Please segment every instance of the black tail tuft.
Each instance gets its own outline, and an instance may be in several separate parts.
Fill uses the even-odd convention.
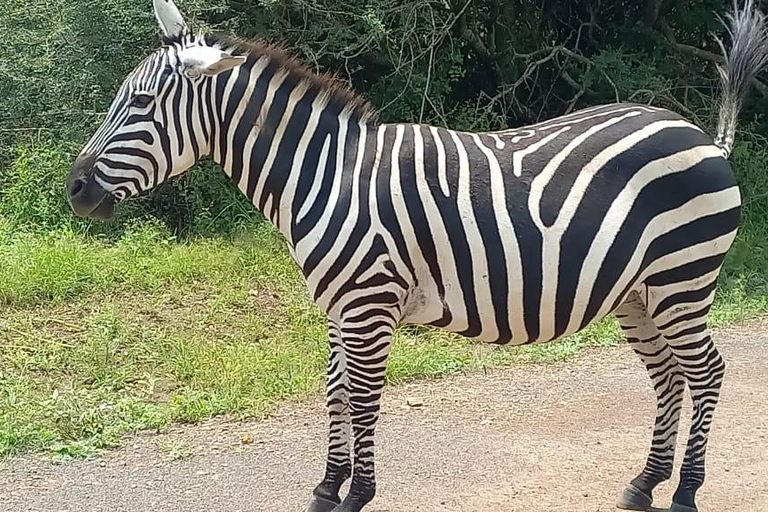
[[[717,133],[715,144],[722,149],[726,159],[730,154],[733,146],[737,120],[743,99],[748,91],[751,82],[760,71],[768,65],[768,29],[766,25],[766,16],[754,4],[754,0],[746,0],[743,8],[739,9],[738,0],[734,0],[732,11],[726,15],[726,20],[719,20],[725,25],[732,42],[730,51],[726,51],[722,42],[717,40],[724,57],[724,62],[718,69],[721,79],[722,95]]]

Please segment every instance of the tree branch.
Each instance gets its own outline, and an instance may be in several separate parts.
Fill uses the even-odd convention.
[[[468,1],[457,15],[457,19],[455,25],[455,29],[459,36],[465,41],[481,62],[491,68],[498,83],[502,82],[503,75],[497,59],[498,55],[490,51],[486,45],[476,32],[469,27],[466,18],[466,13],[469,3]]]
[[[684,44],[677,42],[674,33],[665,18],[659,19],[659,24],[662,33],[668,45],[678,52],[694,56],[702,59],[720,63],[724,63],[724,57],[720,55],[689,45]]]
[[[646,26],[651,27],[655,24],[659,17],[664,0],[645,0],[641,8],[641,20]]]
[[[721,55],[710,52],[690,45],[679,43],[676,39],[672,30],[665,18],[660,18],[659,23],[662,33],[668,45],[673,49],[679,53],[690,55],[705,60],[719,64],[724,64],[725,58]],[[752,84],[760,92],[763,97],[768,98],[768,85],[757,79],[753,79]]]

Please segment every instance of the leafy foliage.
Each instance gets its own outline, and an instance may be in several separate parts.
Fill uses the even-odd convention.
[[[562,2],[519,0],[258,0],[177,0],[180,7],[198,28],[282,41],[318,72],[331,71],[349,82],[380,109],[383,121],[420,121],[476,131],[522,125],[590,105],[620,100],[652,103],[675,110],[712,132],[716,111],[716,35],[724,36],[715,16],[731,4],[725,0],[578,0]],[[160,217],[177,235],[225,233],[255,224],[261,219],[210,162],[138,203],[122,208],[122,221],[101,228],[67,219],[60,182],[77,150],[94,131],[125,75],[158,44],[158,32],[149,0],[54,0],[42,3],[8,0],[0,16],[0,163],[0,213],[11,221],[45,228],[56,224],[120,234],[129,218]],[[750,129],[739,132],[749,151],[754,151],[768,131],[762,112],[768,111],[768,98],[753,93],[742,118]]]

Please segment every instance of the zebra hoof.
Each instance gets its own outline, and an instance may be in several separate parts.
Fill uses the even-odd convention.
[[[617,507],[620,509],[634,511],[646,511],[651,507],[652,501],[652,497],[648,495],[630,483],[624,490],[617,503]],[[670,510],[670,512],[689,512],[682,509],[678,511],[674,511]]]
[[[313,496],[312,500],[308,506],[306,512],[331,512],[336,509],[339,503],[317,496]]]
[[[697,508],[678,504],[673,502],[672,506],[670,507],[669,512],[698,512]]]

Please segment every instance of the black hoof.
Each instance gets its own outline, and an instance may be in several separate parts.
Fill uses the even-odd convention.
[[[314,496],[308,507],[306,512],[330,512],[334,511],[339,504],[330,500],[320,497]]]
[[[621,509],[635,511],[647,511],[651,506],[652,502],[652,498],[630,483],[624,490],[617,503],[617,507]],[[676,512],[688,512],[681,509],[680,511],[673,511]]]
[[[669,512],[698,512],[696,508],[678,504],[677,503],[673,503],[669,510]]]

